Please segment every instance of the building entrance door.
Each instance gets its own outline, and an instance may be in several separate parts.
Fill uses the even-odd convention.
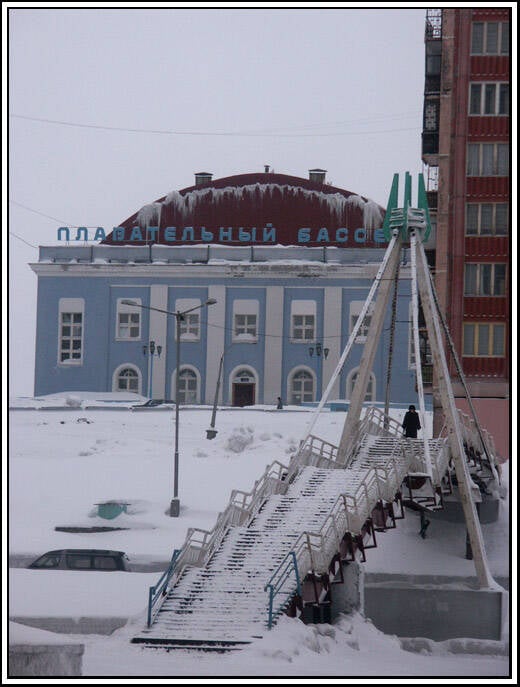
[[[232,405],[235,407],[241,407],[254,405],[255,401],[255,383],[233,383],[233,400]]]
[[[255,378],[249,369],[241,369],[235,375],[233,379],[232,390],[232,405],[235,407],[241,407],[253,405],[255,404]]]

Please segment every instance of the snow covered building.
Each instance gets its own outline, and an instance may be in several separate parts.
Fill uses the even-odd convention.
[[[69,391],[134,391],[153,398],[174,399],[177,364],[180,372],[179,399],[181,403],[212,403],[220,381],[220,402],[230,405],[275,404],[279,396],[288,405],[319,402],[357,319],[387,246],[382,227],[384,209],[372,200],[326,183],[324,170],[310,170],[309,179],[273,173],[266,167],[263,173],[237,175],[214,180],[211,174],[197,173],[194,185],[166,196],[140,209],[98,242],[69,241],[64,245],[40,247],[39,262],[30,265],[38,277],[38,293],[35,395]],[[392,402],[410,403],[416,398],[409,320],[410,284],[405,252],[399,280],[391,387]],[[390,322],[390,312],[374,365],[366,400],[384,401],[386,385]],[[329,398],[348,400],[356,379],[368,320]],[[180,332],[180,345],[176,341],[177,325]]]

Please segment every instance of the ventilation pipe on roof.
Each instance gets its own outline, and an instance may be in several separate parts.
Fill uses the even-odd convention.
[[[200,185],[211,182],[213,174],[205,172],[200,172],[202,173],[195,173],[195,185],[199,186]]]
[[[320,184],[324,184],[325,182],[326,170],[318,169],[310,169],[309,172],[309,180],[316,183]]]

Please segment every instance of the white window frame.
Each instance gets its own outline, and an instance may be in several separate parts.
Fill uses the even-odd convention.
[[[196,342],[200,341],[201,335],[201,323],[200,310],[197,310],[184,316],[184,320],[180,320],[180,338],[181,342]],[[193,298],[178,298],[175,302],[175,312],[183,312],[190,309],[199,307],[202,303],[201,299]]]
[[[509,203],[466,203],[466,212],[465,235],[468,236],[508,236],[510,227],[509,216]],[[497,232],[497,222],[498,208],[505,208],[506,212],[506,224],[505,231]],[[470,207],[472,211],[476,208],[476,231],[469,230],[469,219]],[[491,219],[488,225],[485,220],[484,208],[491,208]]]
[[[469,86],[468,111],[469,116],[509,116],[509,111],[510,95],[508,82],[502,82],[495,81],[491,82],[471,82]],[[501,98],[501,94],[503,87],[507,87],[507,98],[505,111],[500,112]],[[489,89],[494,90],[491,111],[486,112],[488,99],[487,94]],[[481,92],[478,95],[478,108],[473,112],[473,100],[472,95],[477,89]]]
[[[289,373],[287,381],[287,397],[289,405],[302,405],[305,403],[312,403],[316,401],[317,385],[317,378],[315,372],[310,367],[304,366],[298,366]],[[298,402],[294,400],[295,396],[294,381],[298,374],[303,372],[307,374],[312,382],[312,390],[310,396],[307,400],[304,395],[309,392],[302,390],[303,398]]]
[[[299,344],[308,344],[315,343],[317,335],[316,331],[317,325],[317,319],[316,315],[317,309],[317,305],[315,300],[293,300],[291,303],[291,342]],[[296,330],[302,330],[302,336],[296,336]],[[302,323],[296,323],[296,318],[302,318]],[[306,337],[307,331],[313,336]]]
[[[191,401],[181,400],[178,402],[184,405],[193,405],[200,404],[201,394],[201,376],[199,370],[194,366],[187,364],[181,364],[179,378],[180,383],[184,372],[193,373],[196,381],[195,400]],[[173,372],[172,379],[172,394],[171,398],[176,401],[176,371]],[[184,388],[184,394],[186,391]]]
[[[141,340],[141,326],[142,320],[140,307],[129,305],[121,301],[126,300],[127,299],[118,298],[117,303],[116,326],[115,337],[116,341],[137,341]],[[138,332],[137,336],[121,335],[121,315],[128,316],[133,316],[137,315],[137,325],[133,325],[129,322],[127,326],[129,331],[137,326]],[[141,298],[131,298],[136,303],[141,304]]]
[[[370,375],[366,393],[363,403],[373,403],[376,399],[376,377],[374,373],[370,371]],[[353,391],[353,381],[358,376],[360,367],[355,367],[349,373],[346,382],[346,396],[347,400],[351,400]]]
[[[259,315],[259,301],[252,299],[235,299],[233,302],[233,330],[232,339],[234,343],[257,343],[258,339]],[[243,318],[244,322],[238,322]]]
[[[510,55],[510,36],[509,23],[500,21],[493,22],[477,21],[472,23],[472,33],[470,47],[470,55]],[[489,25],[497,25],[497,33],[496,50],[488,51],[489,35]],[[474,32],[477,25],[482,25],[482,45],[475,49],[474,46]],[[507,34],[507,47],[505,44]],[[507,31],[505,30],[507,26]]]
[[[141,370],[135,365],[131,363],[123,363],[117,367],[114,371],[112,379],[112,388],[113,392],[130,393],[135,393],[140,395],[142,386],[142,377]],[[119,388],[119,378],[122,372],[127,369],[129,369],[136,373],[137,379],[137,390],[123,390]]]
[[[60,298],[58,306],[58,328],[57,357],[58,365],[63,366],[79,366],[83,365],[84,357],[85,316],[85,302],[83,298]],[[62,360],[62,354],[67,349],[62,349],[62,343],[68,339],[71,345],[69,350],[71,355],[74,350],[79,351],[79,357]],[[73,323],[74,315],[81,315],[81,331],[79,336],[75,335],[74,331],[74,327],[78,327],[78,323]],[[62,321],[65,315],[72,316],[72,321],[69,323]],[[79,349],[73,349],[73,342],[79,340],[80,344]],[[71,330],[70,333],[65,335],[63,329],[68,326]]]
[[[366,342],[368,333],[375,307],[375,303],[371,303],[368,309],[365,317],[358,332],[358,335],[355,340],[355,344],[362,344]],[[349,335],[351,335],[363,308],[365,304],[365,301],[351,301],[349,311]]]
[[[510,153],[509,144],[505,142],[497,142],[495,143],[469,143],[467,151],[467,168],[466,175],[470,177],[508,177],[510,173],[509,162],[509,157]],[[507,169],[499,172],[500,150],[499,146],[505,149],[506,155],[503,159],[507,160]],[[484,152],[491,150],[492,154],[492,168],[490,171],[484,170],[485,158]],[[477,171],[470,169],[474,156],[473,151],[477,153]]]
[[[505,352],[506,342],[506,323],[490,322],[468,321],[463,323],[463,342],[462,353],[463,357],[494,358],[504,358],[506,354]],[[489,327],[487,334],[487,353],[479,352],[479,342],[481,337],[480,333],[485,327]],[[502,329],[502,337],[503,347],[500,353],[488,352],[493,350],[495,343],[496,335],[495,333],[499,328]],[[474,327],[472,335],[472,342],[468,341],[469,331],[469,327]],[[473,344],[469,347],[473,350],[469,353],[467,349],[469,343]]]
[[[467,262],[464,267],[464,296],[475,297],[504,297],[506,293],[507,267],[507,263],[479,263]],[[483,293],[484,285],[484,281],[486,268],[489,268],[490,275],[489,276],[490,293]],[[500,277],[497,273],[497,266],[504,267],[503,288],[501,293],[500,282],[498,281]],[[469,287],[470,279],[476,284],[474,290]]]

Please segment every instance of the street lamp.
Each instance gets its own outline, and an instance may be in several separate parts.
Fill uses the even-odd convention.
[[[175,441],[174,464],[174,491],[170,506],[169,513],[170,517],[178,517],[180,513],[180,501],[178,495],[179,442],[179,393],[180,371],[180,352],[181,322],[185,321],[185,316],[189,313],[206,306],[212,305],[216,303],[216,299],[210,298],[203,303],[184,311],[170,311],[143,305],[134,301],[124,299],[121,303],[160,312],[169,315],[176,317],[176,365],[175,388]]]
[[[321,343],[317,342],[314,346],[310,346],[309,349],[309,354],[312,358],[315,352],[317,357],[320,357],[322,356],[326,359],[328,356],[329,352],[329,348],[325,347],[326,348],[323,348]]]
[[[224,357],[224,353],[223,353],[220,360],[219,369],[216,388],[211,420],[210,424],[210,428],[206,430],[206,438],[209,440],[215,438],[217,434],[217,430],[214,429],[215,425],[216,416],[218,400],[218,396],[220,387],[223,365]]]
[[[156,347],[155,341],[151,340],[148,345],[143,345],[143,356],[149,355],[148,376],[148,398],[151,399],[153,398],[153,363],[154,357],[160,357],[162,350],[162,345],[157,345]]]

